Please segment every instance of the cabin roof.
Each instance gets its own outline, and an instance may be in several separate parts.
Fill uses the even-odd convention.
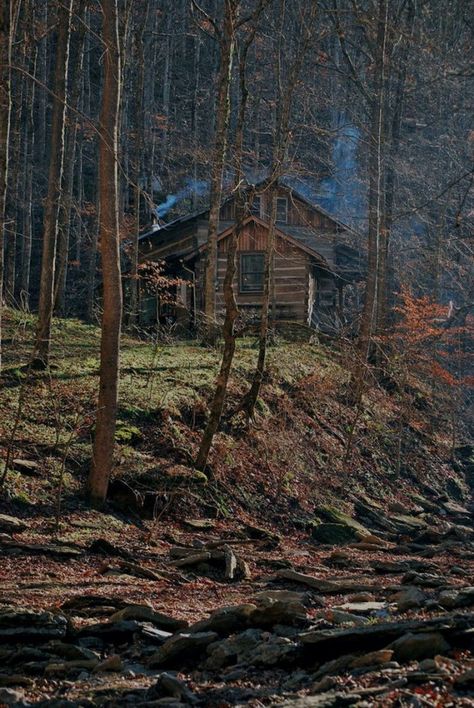
[[[356,231],[336,217],[331,214],[317,204],[310,201],[295,187],[287,183],[282,179],[279,184],[291,194],[310,208],[320,213],[329,219],[343,230],[354,235],[358,235]],[[156,226],[140,235],[139,239],[146,239],[161,231],[169,231],[187,222],[204,217],[209,211],[209,206],[202,209],[176,218],[158,228]],[[298,234],[295,233],[291,234],[300,240],[300,235],[303,236],[303,231],[301,227],[298,227]],[[233,194],[229,194],[222,202],[221,207],[233,198]],[[259,194],[258,189],[259,185],[265,184],[262,182],[254,185],[257,197]],[[292,228],[285,225],[284,230],[291,235],[290,228]]]
[[[277,226],[275,226],[275,234],[281,238],[289,242],[296,247],[302,250],[312,257],[322,268],[331,269],[327,261],[322,255],[309,245],[306,245]],[[243,222],[242,227],[252,222],[257,224],[268,230],[269,228],[269,224],[255,215],[249,215]],[[218,241],[219,241],[227,237],[235,230],[236,224],[235,223],[230,225],[218,235]],[[191,252],[188,257],[192,257],[196,253],[205,250],[207,243],[206,239],[203,243],[201,243],[195,251]]]

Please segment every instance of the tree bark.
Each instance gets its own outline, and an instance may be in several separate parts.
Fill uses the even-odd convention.
[[[117,0],[103,0],[103,41],[105,46],[104,63],[105,68],[101,112],[99,127],[100,136],[99,163],[100,238],[103,280],[103,308],[100,365],[99,394],[92,464],[88,481],[88,493],[91,503],[99,507],[105,502],[113,461],[119,378],[119,350],[122,310],[122,298],[119,243],[118,196],[118,133],[121,78],[120,46],[119,42]]]
[[[58,224],[59,206],[64,165],[65,117],[66,107],[67,85],[72,8],[73,0],[68,0],[67,4],[58,6],[58,39],[57,44],[52,117],[48,190],[43,223],[43,243],[37,330],[33,358],[33,367],[44,368],[49,365],[51,338],[51,330],[54,300],[55,270],[58,233]]]
[[[79,108],[82,81],[83,59],[85,40],[85,0],[79,0],[77,11],[79,22],[75,55],[74,72],[70,95],[70,103],[73,110],[68,110],[69,126],[66,134],[65,149],[65,165],[60,203],[58,231],[57,273],[55,287],[55,309],[59,315],[64,315],[69,253],[74,180],[75,159],[78,127],[78,119],[73,109]]]
[[[204,292],[205,341],[212,342],[214,338],[215,324],[215,289],[217,258],[217,240],[220,208],[222,197],[222,184],[227,143],[227,135],[230,111],[230,98],[229,94],[235,41],[235,28],[237,7],[239,3],[234,0],[228,0],[225,4],[224,18],[219,38],[220,52],[219,70],[217,80],[216,115],[216,124],[210,182],[210,207],[209,212]]]
[[[139,317],[139,288],[138,269],[140,224],[141,188],[140,181],[142,177],[142,165],[144,149],[144,119],[143,115],[144,95],[145,60],[143,46],[144,33],[148,20],[149,3],[146,2],[140,22],[139,28],[135,28],[134,37],[134,56],[137,75],[137,83],[135,96],[134,127],[134,135],[135,147],[133,159],[133,165],[134,213],[134,219],[130,259],[131,263],[129,283],[130,293],[129,325],[133,327],[137,325]]]
[[[384,247],[382,234],[384,201],[383,196],[382,150],[383,146],[383,115],[385,80],[385,66],[388,0],[379,0],[378,6],[376,50],[371,115],[371,123],[369,139],[369,195],[368,218],[368,266],[365,297],[358,338],[358,369],[354,381],[356,388],[360,386],[363,377],[363,373],[370,354],[372,336],[377,326],[377,312],[379,295],[380,259],[381,252]]]
[[[3,0],[0,6],[0,371],[1,367],[2,319],[3,299],[4,255],[5,212],[8,177],[9,143],[11,104],[11,51],[12,47],[11,36],[11,8],[12,0]]]

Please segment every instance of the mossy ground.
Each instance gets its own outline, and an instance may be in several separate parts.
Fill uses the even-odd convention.
[[[397,496],[407,496],[413,483],[441,485],[451,475],[446,437],[433,434],[429,421],[418,418],[404,432],[404,466],[400,474],[393,476],[399,416],[397,400],[379,389],[367,390],[354,439],[354,448],[347,458],[347,440],[356,412],[344,402],[343,392],[349,376],[338,350],[327,345],[280,341],[269,349],[268,363],[256,425],[247,429],[239,418],[225,420],[215,442],[210,460],[211,482],[204,484],[193,476],[192,467],[219,364],[220,350],[201,347],[196,342],[152,343],[124,336],[122,340],[121,371],[115,477],[122,477],[141,490],[163,491],[163,503],[154,510],[158,513],[182,513],[184,507],[210,515],[252,514],[256,509],[274,523],[296,522],[309,516],[316,503],[338,497],[346,507],[349,492],[367,489],[383,500],[390,485]],[[63,494],[66,501],[80,500],[90,461],[98,381],[100,330],[76,320],[54,320],[51,369],[43,373],[30,373],[25,369],[31,353],[35,324],[34,316],[9,310],[4,317],[5,337],[0,408],[0,444],[4,457],[11,443],[15,457],[34,459],[40,462],[40,475],[28,476],[11,470],[6,487],[10,502],[33,507],[39,504],[54,508],[61,470],[64,465]],[[228,395],[228,410],[238,403],[251,378],[257,355],[255,338],[239,339]],[[12,431],[20,406],[21,412],[13,438]]]

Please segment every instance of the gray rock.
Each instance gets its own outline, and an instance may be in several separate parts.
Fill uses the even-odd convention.
[[[148,699],[155,699],[164,695],[177,699],[181,699],[185,701],[184,705],[194,704],[198,702],[197,698],[188,687],[185,682],[180,680],[173,674],[163,672],[158,678],[156,684],[148,689],[147,694]]]
[[[8,688],[0,688],[0,704],[5,706],[12,705],[22,702],[24,698],[23,692],[22,692]]]
[[[208,658],[205,665],[207,669],[216,670],[228,665],[241,664],[256,666],[273,666],[289,662],[295,655],[297,645],[291,639],[268,633],[258,629],[248,629],[227,639],[211,644],[208,648]]]
[[[147,605],[134,604],[126,607],[113,614],[110,618],[110,622],[119,622],[125,620],[134,620],[150,622],[159,628],[164,630],[173,632],[187,627],[188,623],[183,620],[178,620],[170,616],[155,611]]]
[[[426,599],[425,595],[419,588],[412,586],[398,592],[390,597],[390,601],[396,603],[399,611],[403,612],[407,610],[423,606]]]
[[[474,604],[474,587],[463,587],[465,588],[458,589],[454,588],[445,590],[441,592],[438,598],[438,602],[442,607],[449,608],[453,608],[466,607]]]
[[[386,647],[394,651],[394,657],[396,661],[407,661],[431,658],[439,654],[444,654],[450,650],[450,646],[441,634],[437,632],[430,632],[410,633],[410,632],[400,637]]]
[[[43,647],[46,651],[62,659],[69,660],[98,660],[98,655],[90,649],[72,644],[56,640],[53,640]]]
[[[446,584],[445,578],[429,573],[418,573],[414,571],[410,571],[404,575],[402,579],[402,584],[417,585],[424,587],[433,588],[442,586]]]
[[[40,637],[49,638],[62,637],[66,634],[67,626],[67,620],[65,616],[44,611],[37,611],[21,608],[7,608],[5,609],[0,609],[0,642]]]
[[[251,603],[235,606],[223,607],[218,609],[211,614],[209,618],[200,621],[190,626],[187,630],[191,633],[212,631],[217,633],[223,637],[237,631],[242,628],[248,626],[253,613],[257,609],[257,605]]]
[[[183,662],[187,662],[191,659],[195,662],[204,651],[207,646],[218,639],[218,633],[209,631],[207,632],[185,633],[180,633],[173,636],[166,642],[150,657],[149,664],[151,667],[155,667],[175,664],[180,667]]]
[[[387,609],[387,603],[369,600],[370,601],[348,602],[332,608],[347,612],[351,612],[363,615],[370,615],[377,614]]]
[[[333,608],[324,613],[324,617],[325,616],[336,625],[345,624],[351,624],[357,626],[361,626],[365,625],[370,621],[367,617],[355,614],[350,612],[346,612]]]
[[[463,689],[466,688],[466,689],[474,686],[474,669],[470,669],[458,676],[455,680],[455,685]]]
[[[26,523],[16,517],[14,517],[4,514],[0,514],[0,531],[8,533],[19,533],[25,530],[27,527]]]

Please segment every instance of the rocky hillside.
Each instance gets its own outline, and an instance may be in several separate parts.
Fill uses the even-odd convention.
[[[469,483],[473,473],[472,447],[459,445],[454,452],[446,414],[420,382],[414,382],[413,408],[401,423],[398,393],[369,387],[359,415],[346,402],[347,372],[342,351],[326,345],[278,342],[272,349],[257,422],[249,430],[239,418],[228,415],[216,443],[207,477],[191,468],[218,362],[218,352],[182,343],[152,345],[124,339],[117,468],[106,512],[92,512],[83,502],[82,491],[89,460],[97,373],[98,330],[70,321],[55,322],[56,357],[50,374],[30,374],[25,370],[34,320],[12,312],[0,401],[0,435],[4,461],[11,454],[0,508],[0,705],[88,706],[155,705],[429,706],[472,705],[474,605],[474,530]],[[229,401],[228,414],[244,391],[257,356],[251,340],[241,341]]]

